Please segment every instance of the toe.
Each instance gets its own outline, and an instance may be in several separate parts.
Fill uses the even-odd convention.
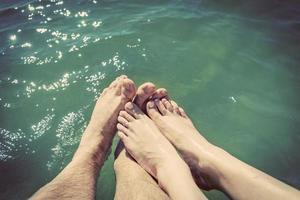
[[[171,100],[170,102],[173,107],[174,112],[180,115],[180,112],[178,104],[174,101]]]
[[[137,105],[131,102],[128,102],[127,104],[126,102],[125,109],[130,115],[136,119],[138,119],[142,118],[142,117],[144,114]]]
[[[160,88],[156,90],[154,94],[153,94],[151,99],[158,99],[167,98],[168,100],[168,94],[166,89],[164,88]]]
[[[122,88],[122,94],[124,94],[126,98],[129,98],[127,99],[132,100],[135,94],[135,90],[136,91],[134,82],[131,80],[126,78],[124,79],[123,79],[120,81],[123,87]]]
[[[122,93],[129,99],[131,100],[131,98],[132,100],[135,94],[135,90],[136,91],[134,82],[132,80],[125,78],[127,79],[123,79],[122,82],[123,88],[121,89],[123,89]]]
[[[151,119],[155,119],[161,116],[161,115],[157,107],[154,103],[153,101],[149,101],[147,104],[146,109],[147,107],[147,113]]]
[[[179,107],[180,115],[183,117],[188,118],[188,117],[183,109],[184,108]]]
[[[117,120],[119,120],[117,121],[125,127],[128,128],[128,126],[129,122],[124,118],[120,116],[118,116]]]
[[[136,95],[134,101],[134,103],[138,106],[143,109],[145,106],[146,102],[149,98],[150,97],[155,93],[155,85],[152,83],[148,82],[143,84],[137,89]]]
[[[120,76],[115,79],[117,80],[126,79],[128,77],[125,75],[120,75]]]
[[[127,135],[124,135],[126,134],[121,131],[118,131],[117,134],[123,142],[125,140],[127,139]]]
[[[133,117],[125,111],[120,111],[119,116],[123,117],[124,118],[129,122],[134,121],[134,117]]]
[[[172,105],[168,100],[164,98],[163,100],[162,98],[162,102],[167,109],[168,111],[173,112],[173,110],[174,110]]]
[[[168,111],[162,102],[163,101],[161,101],[157,99],[156,98],[154,102],[156,106],[162,115],[166,115]]]
[[[118,123],[117,126],[118,132],[121,132],[127,136],[131,135],[130,134],[129,128],[128,130],[125,126],[121,125],[123,124]]]

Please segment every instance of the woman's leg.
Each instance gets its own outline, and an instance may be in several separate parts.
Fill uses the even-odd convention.
[[[122,142],[120,141],[116,149],[115,154],[115,161],[114,166],[116,177],[116,187],[115,200],[138,200],[147,199],[160,200],[169,199],[166,193],[161,189],[156,181],[127,153]],[[155,86],[151,83],[145,83],[138,88],[136,96],[134,102],[142,108],[145,109],[145,106],[150,97],[159,99],[164,97],[167,95],[165,89],[161,89],[155,90]]]
[[[149,102],[147,108],[147,113],[167,139],[178,149],[192,170],[197,182],[199,186],[205,189],[217,189],[221,190],[227,194],[233,199],[274,199],[272,200],[281,199],[300,199],[300,192],[288,185],[250,166],[229,154],[225,151],[209,143],[197,130],[182,108],[181,108],[173,101],[162,99],[162,101],[159,100],[155,101],[155,107],[151,106],[154,102]]]
[[[118,118],[118,123],[117,127],[119,131],[118,135],[121,139],[126,149],[135,160],[150,174],[157,180],[160,187],[168,194],[171,199],[176,200],[188,199],[191,200],[207,199],[196,185],[192,177],[190,170],[186,164],[177,153],[175,149],[161,133],[151,119],[141,111],[139,107],[133,103],[130,102],[125,105],[125,111],[121,111]]]
[[[145,199],[150,200],[148,199],[159,200],[168,200],[169,198],[165,192],[160,188],[158,184],[140,165],[135,162],[132,158],[126,151],[123,146],[122,142],[120,141],[117,148],[116,152],[116,159],[114,165],[116,176],[116,187],[115,200],[141,200]]]

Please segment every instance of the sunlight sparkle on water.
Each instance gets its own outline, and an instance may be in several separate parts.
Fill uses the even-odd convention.
[[[12,35],[9,37],[11,41],[15,41],[17,37],[15,36],[17,35]]]
[[[28,48],[32,47],[32,44],[27,42],[21,45],[22,48],[30,47]]]

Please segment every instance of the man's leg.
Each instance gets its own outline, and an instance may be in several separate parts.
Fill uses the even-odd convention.
[[[135,88],[134,83],[125,76],[120,76],[106,89],[102,93],[96,104],[88,126],[83,135],[78,148],[72,160],[61,173],[49,183],[36,192],[30,199],[94,199],[95,193],[96,180],[99,172],[105,160],[106,155],[116,131],[117,116],[127,102],[132,100],[132,99],[135,94]]]
[[[116,159],[114,165],[116,176],[116,189],[115,200],[126,200],[155,199],[160,200],[169,199],[165,192],[161,189],[155,180],[139,165],[135,162],[129,154],[125,150],[122,142],[119,142],[115,154]],[[155,86],[150,83],[146,83],[138,88],[136,97],[134,102],[142,108],[145,109],[145,104],[150,97],[155,98],[162,98],[166,96],[166,90],[160,89],[155,91]]]

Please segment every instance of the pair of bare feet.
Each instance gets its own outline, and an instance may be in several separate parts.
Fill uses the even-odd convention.
[[[194,140],[198,140],[204,145],[208,145],[205,139],[201,136],[183,110],[173,101],[168,101],[167,91],[162,88],[156,90],[155,85],[151,83],[144,83],[135,91],[134,83],[125,76],[120,76],[103,92],[96,105],[92,115],[91,121],[87,129],[88,134],[84,134],[78,150],[75,156],[84,153],[96,159],[96,163],[102,163],[104,155],[111,144],[114,132],[116,126],[118,130],[118,135],[124,144],[127,151],[145,170],[155,178],[163,189],[172,196],[172,189],[177,189],[169,187],[167,172],[177,173],[182,171],[183,175],[179,178],[178,183],[187,185],[194,189],[195,198],[191,196],[192,194],[187,192],[186,197],[197,199],[204,197],[198,189],[192,187],[189,183],[193,179],[190,170],[186,164],[178,154],[175,147],[179,150],[183,157],[191,164],[195,156],[193,152],[200,150],[193,146]],[[187,183],[183,183],[187,179]]]
[[[104,127],[101,135],[95,137],[91,134],[85,134],[82,139],[81,146],[92,146],[85,143],[90,143],[94,141],[102,141],[100,145],[94,144],[95,148],[93,157],[99,157],[100,152],[106,152],[111,143],[113,132],[104,130],[113,130],[115,126],[118,130],[118,135],[124,144],[127,151],[147,172],[157,179],[158,183],[167,193],[171,193],[172,188],[169,188],[166,172],[174,171],[176,173],[181,172],[185,175],[177,182],[182,182],[186,179],[192,178],[190,170],[182,159],[183,157],[193,170],[196,176],[202,170],[197,167],[199,151],[207,151],[210,144],[201,136],[182,108],[173,101],[168,100],[167,91],[162,88],[156,90],[155,85],[151,83],[146,83],[142,85],[135,91],[134,83],[125,76],[121,76],[116,79],[102,94],[97,103],[92,116],[91,122],[88,129],[98,129],[94,127]],[[211,188],[212,184],[208,182],[204,175],[196,179],[199,186],[205,189]],[[202,196],[199,189],[198,197]],[[177,153],[176,148],[181,154],[181,156]],[[90,131],[91,133],[100,131]],[[118,112],[118,117],[115,116]],[[91,137],[85,139],[84,137]]]
[[[125,105],[125,110],[120,111],[118,118],[118,135],[121,139],[130,155],[151,175],[156,178],[160,186],[174,199],[177,194],[172,195],[172,188],[168,183],[170,179],[167,172],[178,173],[182,173],[183,177],[177,180],[173,173],[173,179],[184,184],[189,184],[192,189],[195,184],[191,182],[192,178],[190,170],[182,158],[190,165],[194,172],[198,185],[205,189],[212,188],[212,184],[206,181],[205,176],[199,177],[201,169],[197,167],[198,159],[198,155],[204,155],[205,151],[209,151],[209,143],[202,137],[186,114],[182,108],[177,105],[174,101],[169,101],[166,93],[164,89],[159,89],[163,95],[156,95],[155,87],[150,83],[146,83],[139,88],[147,87],[149,91],[146,92],[146,99],[145,111],[135,103],[129,102]],[[198,193],[194,186],[194,191],[190,193],[189,199],[195,199],[204,198],[203,194]],[[188,194],[184,194],[183,198],[187,198]],[[176,149],[180,152],[181,156],[177,153]],[[192,193],[196,196],[191,196]]]

